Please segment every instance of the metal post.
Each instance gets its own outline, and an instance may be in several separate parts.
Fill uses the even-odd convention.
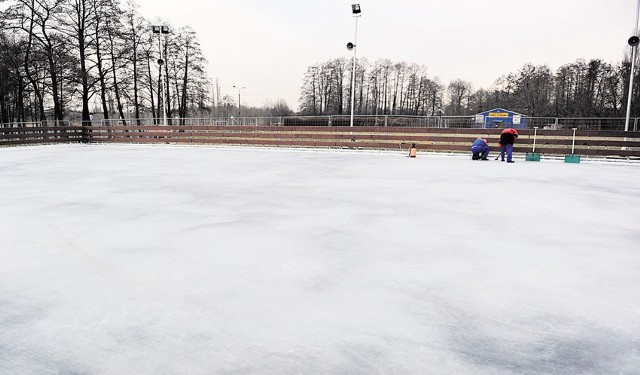
[[[158,34],[158,37],[160,57],[158,60],[159,70],[159,97],[162,102],[164,125],[167,125],[166,97],[169,95],[164,96],[166,95],[163,81],[162,76],[162,67],[165,62],[163,58],[164,45],[162,41],[162,34],[168,34],[169,30],[168,26],[152,26],[152,31],[154,34]],[[160,103],[157,105],[160,106]],[[168,85],[167,90],[168,92]]]
[[[355,33],[353,51],[353,57],[352,76],[351,99],[350,123],[350,127],[353,127],[354,121],[354,117],[355,95],[355,88],[356,66],[356,60],[357,38],[357,29],[359,14],[354,15],[355,21]]]
[[[629,123],[631,107],[634,76],[636,55],[636,51],[637,47],[633,46],[632,49],[632,57],[631,70],[629,82],[629,86],[627,106],[626,112],[625,127],[624,131],[628,131],[629,127]]]
[[[636,56],[637,46],[633,45],[632,48],[632,60],[630,76],[627,106],[625,124],[625,131],[628,131],[629,127],[629,122],[631,107],[631,100],[633,88],[634,75]],[[636,17],[634,27],[634,35],[638,37],[638,22],[640,15],[640,0],[637,1]]]
[[[161,99],[164,104],[164,91],[163,89],[162,70],[163,61],[162,48],[161,34],[158,30],[158,39],[159,57],[158,61],[159,67],[159,99],[160,101]],[[160,103],[158,103],[158,106],[160,106]],[[154,120],[154,124],[156,123]]]
[[[165,89],[163,81],[161,81],[161,88],[163,91],[162,95],[163,97],[163,122],[166,127],[167,124],[167,116],[166,103],[166,99],[168,95],[166,95]],[[164,43],[161,43],[161,47],[160,58],[163,59],[164,45]],[[162,34],[159,34],[160,39]],[[162,66],[160,66],[161,71],[162,70]]]
[[[238,91],[238,118],[242,117],[241,116],[241,90],[245,88],[246,87],[242,87],[234,85],[233,87],[237,89]]]

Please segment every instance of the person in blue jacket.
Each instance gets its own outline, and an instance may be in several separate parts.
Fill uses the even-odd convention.
[[[491,149],[487,142],[485,138],[478,137],[472,144],[471,148],[472,154],[472,160],[488,160],[488,155]]]

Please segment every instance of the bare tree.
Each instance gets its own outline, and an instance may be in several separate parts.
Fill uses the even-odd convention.
[[[16,121],[24,121],[24,78],[20,72],[23,63],[21,55],[22,45],[14,42],[14,38],[2,31],[0,35],[0,119],[4,124]]]
[[[15,4],[5,12],[4,17],[11,20],[9,26],[20,30],[25,33],[26,41],[24,60],[24,66],[25,74],[32,86],[39,106],[39,118],[43,120],[47,117],[44,110],[44,90],[50,87],[50,93],[53,104],[53,116],[55,120],[63,120],[62,88],[60,83],[61,77],[60,61],[66,59],[63,53],[67,50],[64,40],[57,35],[55,16],[61,12],[62,6],[62,0],[15,0]],[[34,74],[33,69],[37,69],[44,62],[42,67],[48,71],[43,75]]]
[[[141,107],[139,92],[141,76],[140,71],[141,67],[141,63],[140,55],[145,53],[142,48],[142,43],[144,39],[144,34],[142,30],[149,28],[147,23],[138,13],[137,5],[129,0],[124,15],[124,32],[122,36],[129,47],[128,54],[124,57],[128,63],[123,67],[130,70],[133,82],[132,93],[132,99],[134,110],[134,116],[137,120],[137,124],[140,125]]]
[[[453,115],[464,115],[468,114],[468,108],[462,105],[470,97],[472,89],[472,85],[470,82],[458,79],[449,83],[447,90],[449,97],[449,107],[448,114]]]
[[[68,37],[70,42],[75,46],[79,64],[79,80],[81,93],[82,119],[83,124],[90,125],[91,121],[89,105],[89,100],[93,93],[93,87],[99,80],[92,72],[95,66],[91,63],[90,56],[95,51],[96,45],[95,34],[91,31],[96,30],[97,14],[100,8],[98,5],[100,0],[70,0],[64,3],[63,11],[56,15],[57,22],[59,23],[60,30]]]

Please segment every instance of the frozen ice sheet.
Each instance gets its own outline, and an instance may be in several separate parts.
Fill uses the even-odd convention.
[[[640,370],[640,165],[617,165],[475,161],[465,158],[426,156],[411,159],[397,153],[318,152],[157,146],[68,145],[0,148],[0,374],[444,374],[536,374],[559,373],[594,374],[637,374]]]

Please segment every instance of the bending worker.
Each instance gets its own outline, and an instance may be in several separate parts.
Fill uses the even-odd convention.
[[[485,138],[478,137],[472,144],[471,148],[472,154],[472,160],[488,160],[488,155],[491,150]]]
[[[500,139],[500,145],[501,149],[500,153],[501,161],[505,161],[505,151],[506,153],[508,163],[513,163],[512,156],[513,146],[515,141],[518,137],[518,133],[516,129],[510,128],[506,128],[501,132]]]

